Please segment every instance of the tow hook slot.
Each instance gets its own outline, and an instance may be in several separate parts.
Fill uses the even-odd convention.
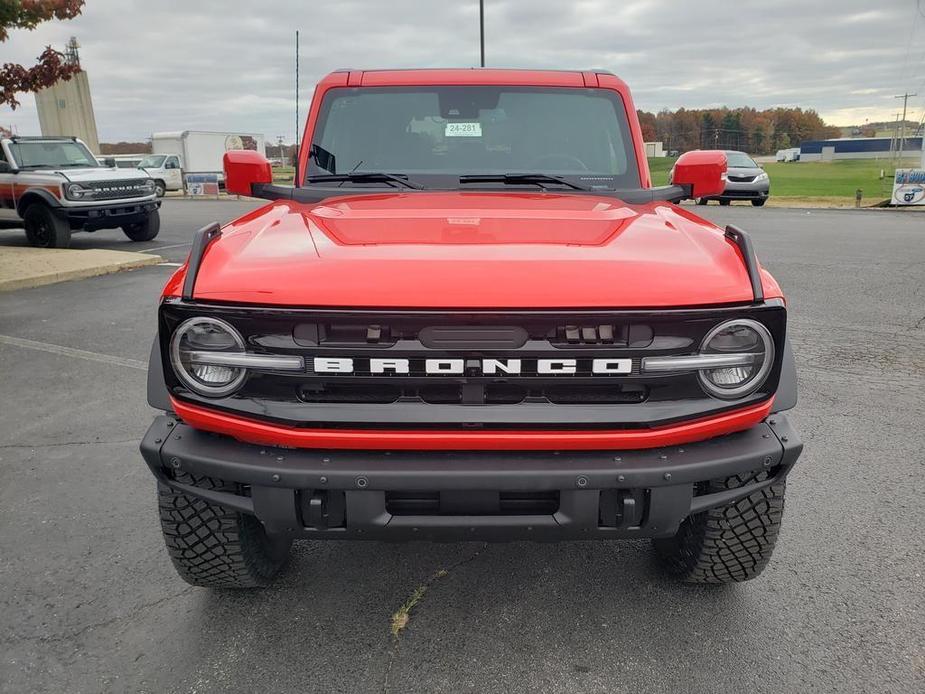
[[[601,491],[599,503],[599,526],[604,527],[625,528],[638,527],[642,521],[644,506],[641,490],[632,490],[610,489]]]
[[[302,511],[303,521],[306,526],[315,528],[320,530],[343,527],[345,523],[345,510],[346,506],[345,493],[341,491],[313,490],[307,490],[302,493]]]

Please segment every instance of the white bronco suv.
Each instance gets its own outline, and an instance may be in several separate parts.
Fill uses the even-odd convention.
[[[13,137],[0,139],[0,226],[24,226],[28,241],[36,247],[64,248],[69,245],[72,231],[92,231],[109,228],[121,228],[131,241],[148,241],[157,236],[159,229],[159,203],[155,194],[155,183],[145,171],[110,168],[102,166],[81,140],[70,137]]]

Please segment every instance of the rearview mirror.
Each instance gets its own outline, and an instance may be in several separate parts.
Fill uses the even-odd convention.
[[[229,150],[223,156],[223,167],[225,175],[225,188],[228,193],[247,196],[255,196],[253,185],[272,183],[272,174],[271,165],[264,155],[252,150]]]
[[[684,187],[689,198],[697,198],[714,196],[723,193],[726,183],[727,158],[724,152],[712,150],[694,150],[681,155],[675,163],[670,183]]]

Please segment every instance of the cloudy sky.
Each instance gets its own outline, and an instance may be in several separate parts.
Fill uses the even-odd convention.
[[[893,118],[901,103],[892,96],[907,91],[920,93],[910,101],[910,116],[918,120],[925,109],[925,0],[738,0],[486,0],[486,37],[488,66],[552,68],[606,68],[626,79],[640,108],[655,111],[663,108],[752,105],[758,107],[793,105],[817,109],[829,123],[846,125]],[[62,48],[71,34],[79,37],[82,66],[88,71],[101,141],[142,140],[155,131],[191,129],[261,131],[272,141],[279,134],[292,141],[294,128],[294,30],[301,29],[302,115],[316,79],[335,68],[474,66],[478,60],[478,0],[154,0],[88,0],[82,16],[69,22],[48,22],[32,32],[16,31],[0,48],[0,61],[32,62],[47,44]],[[22,94],[20,109],[0,108],[0,125],[13,124],[20,134],[39,133],[33,96]]]

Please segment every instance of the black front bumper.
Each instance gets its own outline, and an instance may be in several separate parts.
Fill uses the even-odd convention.
[[[101,229],[114,228],[143,221],[149,214],[159,209],[161,201],[147,201],[142,203],[101,204],[90,207],[72,207],[62,206],[55,209],[58,214],[66,219],[74,229],[81,229],[85,231],[93,231]]]
[[[245,444],[228,437],[198,431],[169,416],[158,416],[141,442],[141,453],[158,480],[172,488],[260,518],[270,533],[313,539],[550,540],[671,536],[687,515],[732,502],[786,477],[803,448],[785,415],[777,415],[746,431],[679,447],[627,451],[463,452],[282,449]],[[237,493],[219,492],[176,481],[177,471],[238,483]],[[705,493],[703,482],[738,475],[754,481],[717,493]]]

